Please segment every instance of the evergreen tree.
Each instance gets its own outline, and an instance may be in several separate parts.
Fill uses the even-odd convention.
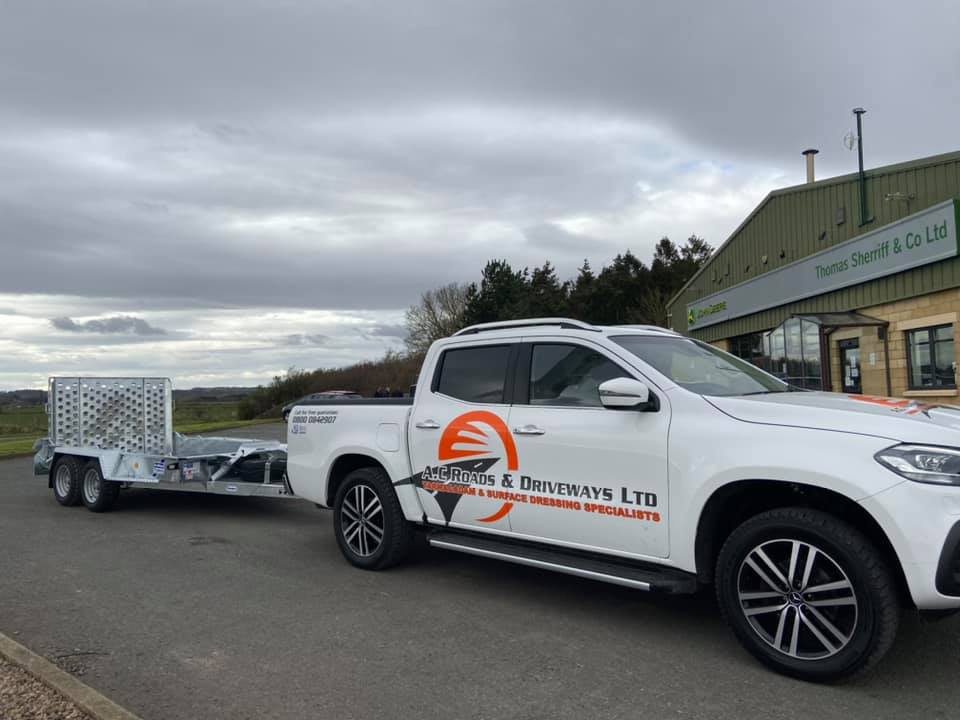
[[[485,266],[479,287],[474,286],[468,293],[464,316],[466,325],[529,317],[529,271],[514,271],[506,260],[490,260]]]
[[[596,300],[591,321],[600,324],[613,325],[643,323],[650,322],[648,318],[639,312],[638,303],[651,279],[650,269],[629,250],[624,253],[616,256],[611,264],[603,268],[597,278],[596,285]]]
[[[693,276],[697,270],[705,264],[713,252],[713,248],[702,238],[691,235],[680,250],[680,259],[678,263],[679,273],[677,291]]]
[[[567,296],[567,304],[569,316],[575,319],[591,322],[594,314],[594,303],[596,291],[596,278],[587,259],[585,259],[575,280],[564,283]]]
[[[710,257],[712,249],[703,239],[693,235],[679,248],[666,236],[656,244],[649,268],[628,249],[595,274],[586,259],[580,268],[576,278],[561,284],[550,261],[533,270],[514,271],[506,260],[492,260],[485,265],[479,285],[474,284],[466,288],[464,322],[468,324],[532,317],[567,316],[593,323],[610,325],[633,324],[666,324],[666,304]]]
[[[559,280],[554,267],[547,260],[542,267],[534,269],[530,276],[528,306],[528,312],[530,317],[555,317],[564,316],[567,312],[567,303],[566,290]]]

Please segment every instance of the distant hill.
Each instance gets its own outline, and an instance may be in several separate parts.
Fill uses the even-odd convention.
[[[46,402],[47,394],[45,390],[16,390],[14,391],[0,391],[0,405],[13,406],[26,406],[41,405]]]
[[[212,388],[197,388],[173,391],[174,399],[180,402],[240,402],[249,396],[256,388],[238,387],[214,387]],[[13,391],[0,391],[0,406],[35,406],[45,404],[47,397],[47,392],[43,390],[17,390]]]
[[[238,417],[243,420],[265,417],[279,417],[282,405],[311,393],[332,390],[351,390],[365,397],[373,397],[378,388],[398,389],[406,393],[417,380],[423,357],[419,355],[410,355],[388,352],[382,359],[374,361],[364,361],[345,367],[310,371],[296,370],[289,371],[284,377],[276,377],[270,385],[258,387],[239,406]]]
[[[238,402],[248,397],[256,389],[245,387],[221,387],[205,388],[201,387],[184,390],[175,389],[173,393],[175,401],[218,402]]]

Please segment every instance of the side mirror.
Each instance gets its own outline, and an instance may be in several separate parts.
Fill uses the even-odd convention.
[[[601,404],[606,408],[617,409],[633,408],[645,409],[651,405],[651,395],[645,383],[632,378],[620,377],[603,382],[598,386]]]

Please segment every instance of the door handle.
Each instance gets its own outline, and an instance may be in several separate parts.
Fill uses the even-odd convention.
[[[513,433],[517,435],[545,435],[545,430],[535,425],[528,424],[523,426],[513,428]]]
[[[431,419],[427,419],[416,423],[415,427],[419,429],[439,429],[440,425],[436,422]]]

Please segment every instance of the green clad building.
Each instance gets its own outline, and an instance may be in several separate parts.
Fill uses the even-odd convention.
[[[957,401],[955,338],[960,310],[960,260],[957,235],[960,224],[960,152],[956,152],[866,171],[863,181],[858,173],[772,191],[668,304],[668,321],[673,329],[719,346],[803,388],[915,398],[948,403]]]

